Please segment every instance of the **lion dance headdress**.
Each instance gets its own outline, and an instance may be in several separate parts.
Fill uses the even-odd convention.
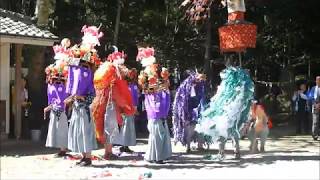
[[[137,61],[141,61],[140,62],[144,68],[140,73],[138,77],[138,83],[141,89],[146,93],[152,92],[156,92],[162,90],[167,90],[169,87],[169,72],[167,68],[163,67],[159,70],[160,69],[158,64],[156,64],[156,60],[154,56],[154,48],[146,47],[148,48],[139,48],[138,50]]]
[[[71,52],[69,48],[70,44],[70,40],[68,38],[64,38],[61,42],[60,45],[57,45],[53,46],[53,51],[54,49],[55,57],[54,55],[55,62],[46,67],[45,71],[46,75],[46,79],[47,83],[52,83],[53,80],[66,80],[68,75],[68,71],[67,62],[71,55]]]
[[[103,32],[99,32],[100,27],[92,26],[87,27],[86,25],[82,28],[81,32],[85,33],[84,34],[82,38],[82,41],[80,45],[74,45],[71,49],[72,58],[70,59],[69,64],[73,64],[74,61],[71,60],[81,60],[95,65],[98,66],[101,64],[101,60],[98,55],[95,46],[100,46],[100,44],[99,39],[103,36]]]

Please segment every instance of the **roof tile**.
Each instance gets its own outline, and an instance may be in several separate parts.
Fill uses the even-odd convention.
[[[0,31],[0,35],[14,35],[27,37],[36,38],[54,39],[54,40],[59,38],[52,33],[47,30],[44,30],[38,27],[33,23],[32,22],[30,17],[17,13],[0,8],[0,24],[1,22]]]

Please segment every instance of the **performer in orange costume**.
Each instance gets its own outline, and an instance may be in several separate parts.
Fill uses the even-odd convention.
[[[129,115],[133,115],[135,112],[135,110],[132,99],[127,82],[124,78],[128,70],[123,64],[126,55],[122,52],[118,52],[117,48],[114,45],[115,51],[107,57],[107,61],[102,64],[97,70],[94,76],[94,84],[96,92],[96,96],[93,102],[92,108],[93,110],[93,116],[95,121],[96,127],[96,135],[99,142],[105,144],[105,153],[104,158],[109,160],[117,157],[112,153],[112,144],[119,142],[120,135],[119,126],[121,127],[123,124],[123,120],[121,114]]]
[[[258,151],[258,143],[257,139],[259,136],[260,140],[260,152],[264,152],[265,150],[265,143],[267,139],[269,133],[269,129],[272,128],[272,124],[271,120],[267,115],[265,111],[263,106],[254,102],[251,108],[251,115],[252,121],[249,128],[248,134],[248,138],[250,141],[250,150],[253,154],[254,153]]]

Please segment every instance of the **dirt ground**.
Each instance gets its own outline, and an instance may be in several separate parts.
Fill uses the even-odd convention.
[[[215,159],[208,160],[205,156],[217,154],[217,145],[212,145],[209,150],[203,151],[194,150],[191,154],[186,154],[183,146],[173,144],[173,156],[166,164],[160,165],[147,163],[143,159],[143,155],[146,149],[147,139],[143,138],[138,139],[138,145],[130,148],[136,152],[132,154],[121,153],[118,160],[109,161],[98,159],[94,160],[92,167],[79,167],[75,165],[76,160],[69,158],[54,158],[53,155],[58,151],[44,147],[44,142],[37,143],[29,141],[23,141],[9,140],[1,143],[1,179],[108,179],[213,179],[313,179],[315,180],[320,178],[320,141],[315,141],[309,136],[291,136],[290,133],[286,132],[290,136],[280,135],[284,132],[280,129],[279,131],[274,130],[273,135],[268,140],[265,153],[251,154],[248,151],[249,142],[245,139],[240,142],[242,153],[241,160],[235,160],[232,153],[231,142],[226,145],[227,152],[225,161],[219,161]],[[93,152],[96,157],[101,157],[104,151],[100,149]],[[114,152],[119,153],[118,148],[114,147]]]

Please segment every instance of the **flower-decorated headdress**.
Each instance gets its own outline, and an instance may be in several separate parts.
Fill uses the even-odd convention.
[[[52,83],[52,80],[56,79],[59,80],[66,80],[66,79],[68,75],[68,69],[67,64],[68,60],[72,57],[71,50],[69,49],[70,45],[70,39],[66,38],[65,38],[61,41],[60,45],[57,45],[53,46],[53,49],[55,54],[54,59],[55,59],[55,63],[48,65],[45,70],[46,76],[46,80],[48,83]]]
[[[129,83],[132,82],[137,82],[138,73],[136,68],[131,68],[133,69],[129,69],[127,74],[126,78]]]
[[[53,46],[53,49],[55,54],[54,59],[57,60],[67,60],[71,57],[72,53],[71,55],[71,50],[69,49],[70,45],[70,40],[68,38],[64,38],[61,42],[60,45],[57,45]]]
[[[48,83],[53,83],[51,82],[55,79],[60,80],[66,80],[68,75],[68,69],[66,61],[62,60],[57,60],[55,63],[51,64],[45,69],[46,77]]]
[[[115,46],[113,46],[114,50],[114,52],[113,53],[108,55],[107,59],[108,61],[114,63],[112,64],[120,65],[124,64],[125,58],[128,56],[122,51],[123,52],[119,52],[117,47]]]
[[[145,67],[149,65],[153,64],[157,61],[156,60],[154,56],[154,49],[153,47],[149,48],[151,47],[148,47],[144,48],[138,48],[138,53],[136,58],[138,62],[139,60],[140,62],[141,63],[143,67]]]
[[[108,62],[112,63],[112,65],[115,69],[116,75],[117,73],[118,78],[123,79],[127,75],[128,69],[124,64],[125,58],[126,58],[126,54],[122,51],[123,52],[119,52],[117,47],[115,46],[111,46],[114,48],[114,52],[108,55],[107,59],[107,63]]]
[[[141,71],[138,77],[138,83],[139,85],[145,93],[160,91],[163,90],[168,90],[169,86],[169,72],[167,68],[163,67],[160,69],[158,64],[155,64],[156,60],[154,56],[154,48],[146,47],[148,48],[139,48],[138,50],[137,61],[140,61],[142,65],[145,69]]]
[[[101,60],[99,57],[95,48],[96,45],[100,46],[99,38],[103,37],[103,33],[99,31],[100,27],[92,26],[86,27],[88,26],[84,25],[81,32],[83,32],[84,36],[82,37],[82,41],[80,45],[76,45],[71,48],[72,58],[73,56],[73,61],[69,61],[69,64],[76,64],[80,60],[85,61],[98,66],[101,62]]]
[[[85,33],[84,34],[84,36],[82,38],[82,44],[87,44],[92,46],[93,49],[96,45],[100,46],[100,44],[99,40],[103,35],[103,33],[98,31],[100,30],[100,26],[98,27],[94,26],[90,26],[84,25],[82,28],[81,32]]]

